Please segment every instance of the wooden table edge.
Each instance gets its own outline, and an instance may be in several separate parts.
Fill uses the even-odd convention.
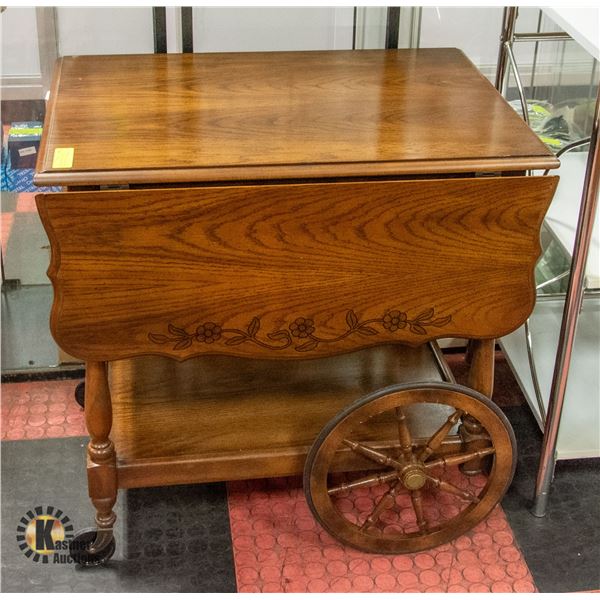
[[[233,166],[171,169],[150,169],[91,171],[38,170],[34,176],[34,183],[39,186],[68,186],[179,183],[229,181],[305,179],[323,178],[430,175],[472,172],[504,172],[523,171],[531,169],[541,170],[558,168],[561,164],[555,156],[546,156],[499,158],[486,158],[436,161],[424,160],[395,162],[339,163],[290,165]]]

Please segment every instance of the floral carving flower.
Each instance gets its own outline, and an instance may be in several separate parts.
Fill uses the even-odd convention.
[[[383,320],[383,327],[391,332],[395,332],[399,329],[405,329],[407,322],[407,314],[399,311],[390,311],[384,315]]]
[[[299,317],[289,326],[292,336],[299,338],[305,338],[312,334],[315,329],[313,320]]]
[[[222,330],[220,326],[216,324],[211,322],[207,322],[202,325],[199,325],[196,330],[196,339],[201,342],[208,343],[212,343],[220,339]]]

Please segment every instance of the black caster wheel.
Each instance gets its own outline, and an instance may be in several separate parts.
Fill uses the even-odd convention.
[[[88,549],[96,538],[97,532],[96,528],[88,528],[79,531],[71,541],[69,545],[69,553],[74,562],[86,567],[92,567],[106,564],[115,552],[115,541],[113,537],[108,545],[99,552],[91,554]]]
[[[85,382],[81,382],[76,386],[74,396],[75,394],[75,399],[78,405],[82,408],[84,408],[85,404]]]

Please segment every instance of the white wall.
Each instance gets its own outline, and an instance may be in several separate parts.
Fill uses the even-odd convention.
[[[8,7],[0,16],[0,50],[1,86],[3,99],[41,98],[43,90],[38,43],[37,17],[35,8]]]
[[[196,52],[272,50],[338,49],[352,48],[353,7],[194,7],[194,44]],[[55,9],[58,55],[148,53],[153,51],[152,7],[59,7]],[[422,7],[420,47],[459,47],[492,80],[495,73],[502,13],[500,7]],[[42,98],[46,88],[52,61],[40,60],[35,8],[8,7],[1,17],[1,42],[2,94],[4,98]],[[580,84],[589,79],[593,63],[585,51],[572,42],[539,44],[536,85]],[[386,7],[358,7],[357,48],[382,48],[385,40]],[[534,51],[534,44],[515,44],[515,50],[525,85],[529,84]],[[536,31],[539,9],[520,7],[518,31]],[[54,24],[39,31],[45,35],[47,49],[50,36],[54,44]],[[542,30],[559,30],[547,17],[542,22]],[[401,22],[410,16],[410,7],[402,7]],[[401,26],[402,35],[407,39],[406,27]]]
[[[193,11],[194,31],[194,52],[210,52],[296,50],[348,49],[352,47],[352,35],[353,11],[352,7],[257,7],[250,8],[230,7],[225,8],[203,7],[195,7]]]
[[[1,64],[2,76],[28,75],[33,76],[40,74],[40,63],[36,44],[32,44],[29,40],[37,40],[37,29],[35,8],[8,7],[0,16],[2,47],[2,55]]]
[[[152,53],[154,48],[152,8],[148,7],[83,8],[79,7],[33,8],[8,7],[1,15],[1,42],[0,46],[2,75],[1,84],[2,98],[14,100],[43,98],[49,87],[55,58],[59,55],[101,54]]]
[[[73,7],[56,7],[56,23],[59,55],[116,54],[152,53],[154,49],[152,7],[91,7],[87,8]]]
[[[459,47],[477,65],[496,65],[503,8],[497,7],[423,7],[422,11],[420,47]]]

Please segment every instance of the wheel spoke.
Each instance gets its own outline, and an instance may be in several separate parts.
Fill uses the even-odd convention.
[[[476,458],[481,458],[495,453],[495,448],[491,446],[486,448],[475,451],[443,457],[430,461],[423,466],[428,469],[440,466],[448,467],[462,464]]]
[[[420,530],[423,532],[427,531],[428,527],[427,523],[424,516],[423,511],[422,499],[421,490],[413,490],[411,493],[412,504],[415,512],[417,524]]]
[[[403,468],[402,464],[396,460],[366,445],[346,439],[344,439],[343,443],[357,453],[379,464],[399,469]]]
[[[424,461],[439,448],[446,437],[455,424],[456,424],[463,414],[463,410],[457,410],[450,415],[446,421],[431,437],[419,455],[419,460]]]
[[[462,490],[454,485],[448,482],[432,476],[428,474],[425,474],[426,478],[442,491],[452,494],[462,499],[471,503],[478,503],[479,499],[474,495],[466,490]]]
[[[408,426],[406,416],[400,407],[397,407],[395,411],[398,424],[398,432],[400,445],[404,459],[407,463],[412,461],[413,457],[412,446],[412,438]]]
[[[328,489],[328,494],[331,495],[357,488],[385,483],[397,479],[398,476],[396,471],[392,471],[392,472],[376,475],[367,476],[348,483],[342,483],[341,485]]]
[[[387,493],[383,495],[371,513],[367,517],[359,529],[364,530],[374,525],[383,511],[392,507],[395,503],[395,498],[397,494],[400,483],[399,481],[393,483]]]

